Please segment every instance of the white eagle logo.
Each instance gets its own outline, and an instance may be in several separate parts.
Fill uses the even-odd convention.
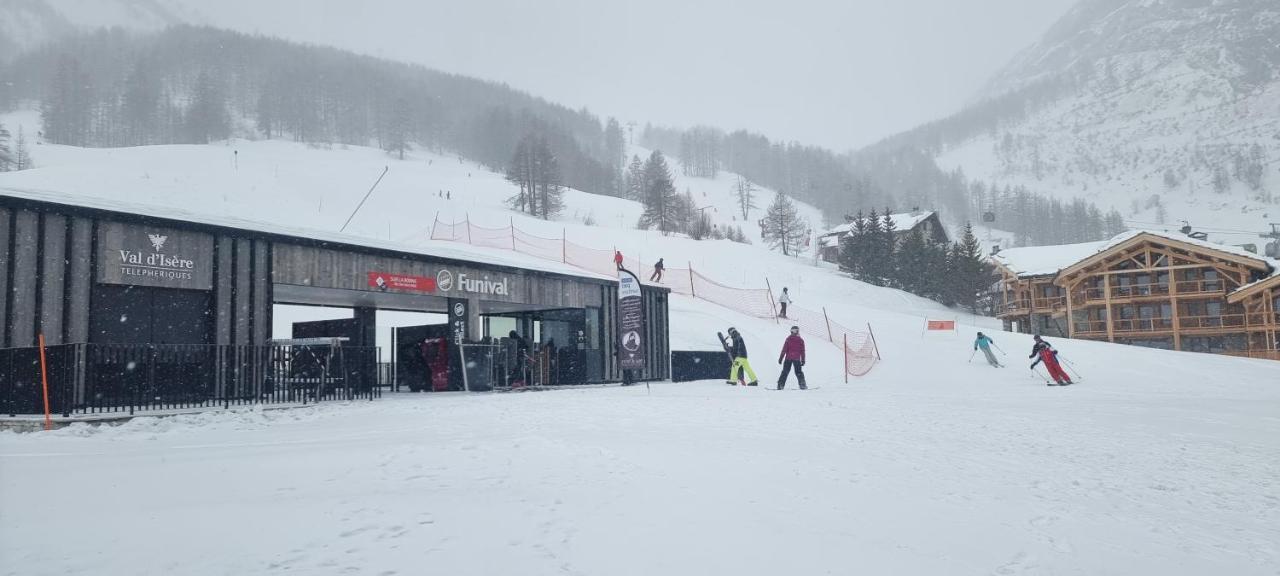
[[[153,234],[147,234],[153,246],[157,252],[162,251],[163,248],[167,240],[167,236],[163,235]]]

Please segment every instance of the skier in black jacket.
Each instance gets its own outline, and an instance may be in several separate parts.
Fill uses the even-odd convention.
[[[758,386],[757,377],[749,363],[745,344],[740,334],[734,327],[728,329],[730,341],[728,344],[730,354],[733,358],[728,384],[735,385],[738,379],[739,371],[744,369],[749,379],[748,386]]]

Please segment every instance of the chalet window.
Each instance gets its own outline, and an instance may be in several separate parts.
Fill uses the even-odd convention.
[[[1211,302],[1206,303],[1207,316],[1214,317],[1221,316],[1222,310],[1220,302]]]
[[[1221,289],[1221,284],[1217,281],[1219,277],[1217,270],[1213,269],[1209,269],[1204,271],[1204,280],[1205,280],[1203,289],[1206,291],[1217,291]]]

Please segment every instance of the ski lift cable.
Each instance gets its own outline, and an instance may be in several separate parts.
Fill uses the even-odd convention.
[[[1247,230],[1220,228],[1205,227],[1195,226],[1195,230],[1223,233],[1255,234],[1259,233],[1255,230],[1251,231]],[[1143,221],[1124,219],[1124,222],[1131,224],[1138,224],[1156,226],[1172,226],[1167,223],[1163,224],[1155,222]],[[1186,222],[1184,219],[1179,222]]]

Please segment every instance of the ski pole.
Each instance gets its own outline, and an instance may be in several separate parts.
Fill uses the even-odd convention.
[[[971,355],[968,361],[969,362],[971,363],[971,361],[976,354],[977,350],[975,348],[972,354],[971,352]]]
[[[1007,354],[993,341],[990,343],[997,348],[997,350],[1001,352],[1001,354],[1007,356]]]
[[[1068,360],[1064,358],[1058,357],[1065,363],[1067,367],[1077,379],[1083,379],[1078,372],[1074,367],[1074,364]]]
[[[1031,370],[1035,377],[1037,377],[1042,380],[1046,383],[1050,382],[1048,378],[1040,374],[1040,372],[1034,367],[1032,367]]]

